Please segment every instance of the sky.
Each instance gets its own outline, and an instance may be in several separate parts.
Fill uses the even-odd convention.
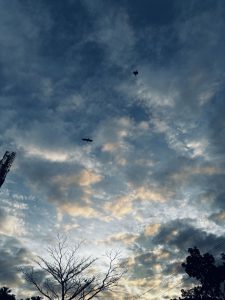
[[[17,152],[16,159],[0,191],[0,285],[10,286],[17,295],[30,295],[34,292],[23,280],[19,267],[30,262],[35,255],[45,255],[46,247],[52,244],[58,233],[67,235],[72,244],[85,239],[84,252],[100,258],[110,249],[119,249],[129,269],[118,290],[110,295],[111,299],[169,299],[173,296],[179,296],[181,288],[191,285],[180,266],[185,259],[189,247],[197,246],[202,253],[209,252],[215,255],[225,250],[225,185],[225,100],[225,2],[221,0],[53,0],[14,0],[8,1],[0,0],[0,157],[8,150]],[[83,142],[81,138],[92,138],[92,143]],[[138,70],[139,74],[134,77],[133,70]]]

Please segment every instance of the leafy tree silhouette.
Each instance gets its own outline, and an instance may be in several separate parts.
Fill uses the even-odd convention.
[[[189,248],[188,251],[190,255],[186,258],[186,263],[182,263],[182,266],[187,274],[191,277],[196,279],[201,284],[189,290],[181,289],[181,297],[179,297],[179,300],[225,300],[225,254],[221,254],[222,264],[217,266],[214,256],[206,252],[203,256],[197,247],[193,248]],[[178,300],[176,299],[170,299],[173,300]]]
[[[3,287],[1,288],[0,289],[0,300],[14,300],[16,299],[14,294],[11,294],[11,289],[7,287]]]
[[[0,289],[0,300],[16,300],[16,298],[14,294],[11,294],[11,289],[7,287],[3,287],[1,288]],[[29,299],[29,297],[24,300],[42,300],[43,298],[39,296],[34,296],[30,297]],[[25,299],[21,299],[19,300],[23,300]]]

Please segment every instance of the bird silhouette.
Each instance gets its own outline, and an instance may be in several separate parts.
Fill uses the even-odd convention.
[[[132,72],[134,73],[133,74],[136,76],[138,75],[138,71],[136,70]]]
[[[89,142],[93,142],[93,140],[88,138],[82,138],[83,141]]]

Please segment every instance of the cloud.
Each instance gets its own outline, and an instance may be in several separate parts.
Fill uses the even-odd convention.
[[[90,202],[93,192],[91,187],[102,180],[102,176],[93,170],[84,168],[79,163],[73,162],[66,162],[47,160],[48,161],[36,157],[31,160],[26,158],[20,161],[20,166],[25,172],[25,178],[29,186],[40,195],[46,192],[45,196],[50,202],[60,206],[66,204],[74,204],[74,206],[82,204]]]
[[[151,236],[156,234],[160,228],[160,224],[152,224],[147,226],[146,226],[144,230],[144,235],[147,236]]]
[[[119,219],[128,214],[132,212],[132,208],[133,208],[132,202],[129,196],[120,196],[122,197],[118,197],[115,201],[108,203],[105,204],[105,208],[106,210],[111,212],[111,213],[114,217]]]
[[[209,217],[209,219],[213,221],[217,224],[223,226],[225,221],[225,211],[223,210],[219,211],[221,212],[211,214]]]
[[[139,187],[136,189],[131,186],[130,190],[127,194],[127,195],[117,197],[117,198],[112,201],[108,202],[104,205],[104,209],[111,212],[112,216],[119,219],[123,217],[132,213],[134,209],[135,206],[140,206],[140,205],[139,201],[148,202],[164,202],[171,196],[169,192],[167,196],[165,196],[165,191],[160,191],[158,190],[154,187],[147,187],[143,186]]]
[[[183,251],[187,251],[187,249],[195,246],[199,248],[203,252],[211,252],[209,253],[221,251],[221,248],[224,243],[224,237],[219,237],[215,234],[209,233],[207,231],[196,228],[191,225],[187,222],[178,220],[164,224],[161,228],[157,234],[153,238],[152,242],[155,244],[159,244],[166,245],[166,248],[174,247]]]
[[[206,164],[202,166],[198,166],[192,165],[194,166],[188,166],[184,167],[176,173],[171,174],[171,179],[175,181],[176,183],[180,182],[182,184],[188,184],[189,181],[196,177],[200,177],[202,178],[207,177],[211,179],[212,178],[219,175],[223,176],[224,172],[224,169],[220,167],[215,166],[211,166]]]
[[[134,1],[123,0],[119,3],[98,0],[93,4],[90,0],[78,1],[70,0],[63,4],[59,0],[53,4],[42,1],[29,5],[22,3],[0,3],[1,85],[0,109],[2,113],[0,145],[1,154],[7,149],[17,150],[17,158],[1,191],[0,221],[2,234],[35,240],[38,248],[39,238],[46,243],[54,230],[62,229],[78,236],[87,235],[91,241],[94,233],[97,240],[110,244],[118,243],[133,255],[129,261],[133,277],[129,281],[128,295],[138,294],[139,288],[151,287],[160,290],[166,286],[163,282],[164,275],[175,272],[179,251],[185,256],[187,247],[195,244],[205,249],[222,241],[224,212],[224,71],[225,67],[224,58],[224,4],[207,0],[200,4],[197,0],[178,1],[168,4],[158,1],[144,1],[140,6]],[[85,144],[80,140],[84,137],[93,138],[93,143]],[[28,209],[13,207],[10,203],[26,205]],[[135,77],[131,72],[138,68],[139,75]]]
[[[129,16],[124,9],[120,6],[114,5],[110,6],[106,5],[103,1],[98,1],[94,8],[90,1],[85,1],[85,4],[88,9],[90,14],[95,17],[94,27],[94,31],[91,37],[93,39],[103,46],[107,56],[110,61],[110,64],[115,64],[121,67],[127,67],[133,48],[135,44],[135,36],[133,32],[132,28],[129,23]],[[107,14],[101,14],[103,9]]]
[[[139,187],[136,191],[135,197],[143,201],[149,201],[164,202],[166,201],[165,196],[166,195],[162,192],[164,191],[154,191],[154,188]],[[167,195],[168,198],[171,195]]]
[[[15,216],[6,215],[6,211],[5,213],[3,210],[1,210],[0,215],[0,222],[1,226],[0,233],[3,234],[10,236],[17,236],[17,237],[25,234],[26,232],[25,225],[23,219],[19,218]]]
[[[102,151],[105,152],[113,152],[117,150],[118,150],[119,146],[119,144],[115,143],[107,143],[102,146]]]
[[[0,234],[5,235],[13,237],[23,237],[27,233],[25,216],[28,208],[26,196],[20,194],[16,194],[3,189],[0,194]]]
[[[86,170],[84,169],[78,174],[66,176],[61,176],[59,175],[54,177],[52,180],[55,183],[67,187],[65,186],[69,186],[79,184],[80,186],[84,186],[87,187],[100,181],[101,181],[101,175],[97,174],[94,172],[90,170]]]
[[[95,210],[89,206],[82,206],[78,204],[65,203],[65,204],[60,205],[59,209],[60,211],[61,212],[66,213],[70,215],[75,217],[79,216],[88,218],[93,217],[98,217],[99,215],[99,213]]]
[[[136,235],[129,233],[124,233],[120,232],[122,233],[117,233],[109,237],[105,242],[111,244],[109,245],[116,243],[121,243],[126,245],[130,245],[134,243],[137,238],[137,235]]]
[[[198,247],[202,253],[208,252],[216,256],[221,253],[225,242],[223,237],[206,231],[202,229],[195,228],[190,222],[190,220],[180,220],[170,221],[163,224],[150,224],[144,228],[144,230],[140,232],[134,243],[130,247],[132,250],[134,255],[130,263],[133,267],[138,266],[141,268],[148,268],[152,270],[152,274],[158,270],[156,266],[161,265],[162,269],[162,274],[169,275],[172,270],[175,270],[171,273],[182,273],[182,269],[178,267],[188,254],[187,249],[193,247]],[[131,273],[135,276],[136,272]]]
[[[24,265],[29,264],[31,259],[31,255],[27,249],[22,245],[18,239],[4,235],[1,234],[0,239],[1,248],[0,253],[0,279],[1,285],[9,285],[13,287],[21,286],[23,282],[22,283],[21,273],[18,268]]]
[[[65,162],[69,160],[70,158],[70,157],[67,153],[63,152],[52,151],[47,149],[41,149],[36,146],[28,145],[30,146],[26,146],[26,152],[28,156],[40,157],[41,158],[49,161],[58,162]]]

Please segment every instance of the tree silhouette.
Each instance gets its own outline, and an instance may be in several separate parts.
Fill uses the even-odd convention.
[[[188,251],[190,254],[186,259],[186,263],[182,263],[182,267],[184,268],[186,273],[191,277],[196,279],[201,284],[189,290],[181,290],[181,299],[179,296],[179,300],[224,300],[225,298],[225,254],[221,254],[222,264],[218,266],[215,262],[215,259],[212,254],[206,253],[202,255],[197,247],[189,248]]]
[[[15,295],[13,294],[11,294],[11,289],[7,287],[3,287],[1,288],[0,289],[0,300],[15,300]]]
[[[16,298],[14,294],[11,294],[11,289],[7,287],[3,287],[1,288],[0,289],[0,300],[16,300]],[[39,296],[34,296],[30,297],[29,299],[29,297],[24,300],[42,300],[43,298]],[[19,300],[23,300],[25,299],[21,299]]]
[[[106,291],[110,290],[118,284],[118,282],[124,273],[124,268],[122,268],[118,262],[118,253],[113,254],[112,252],[108,254],[109,263],[104,274],[101,275],[94,267],[94,262],[97,260],[90,257],[79,257],[78,255],[79,245],[72,249],[69,248],[66,238],[62,238],[58,237],[57,246],[48,248],[49,259],[48,260],[42,257],[40,257],[35,261],[40,269],[35,271],[33,267],[22,269],[26,280],[34,286],[42,295],[50,300],[56,299],[67,300],[89,300]]]

